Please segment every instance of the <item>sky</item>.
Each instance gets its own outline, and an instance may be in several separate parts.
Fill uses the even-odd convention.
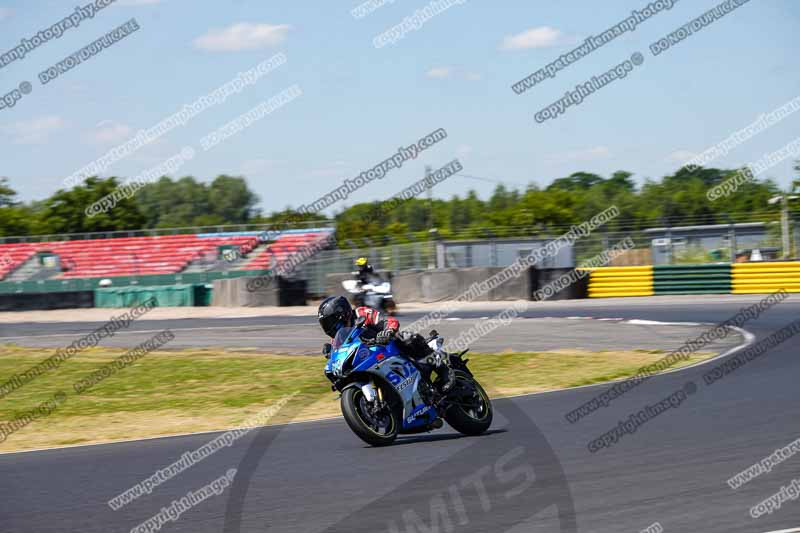
[[[530,183],[542,185],[580,170],[607,176],[620,169],[632,172],[638,184],[673,173],[682,163],[800,95],[800,71],[796,67],[800,3],[795,0],[752,0],[655,57],[649,46],[715,6],[719,1],[681,0],[520,95],[510,86],[650,4],[649,0],[543,1],[432,0],[445,8],[394,42],[376,48],[375,38],[431,4],[431,0],[390,0],[360,19],[351,14],[361,1],[274,1],[118,0],[0,70],[0,98],[28,81],[32,89],[12,106],[0,110],[0,176],[7,176],[24,201],[45,198],[64,186],[65,178],[132,137],[278,53],[284,53],[287,63],[109,167],[100,175],[132,177],[164,162],[187,146],[197,151],[176,173],[208,181],[220,174],[245,176],[265,212],[312,202],[432,131],[444,127],[447,138],[330,207],[329,214],[353,203],[387,198],[424,176],[424,166],[441,167],[457,157],[465,170],[435,187],[434,196],[446,198],[474,189],[485,199],[499,182],[520,190]],[[0,1],[0,55],[94,0]],[[795,113],[722,156],[712,166],[738,168],[786,145],[798,137],[800,113]],[[628,59],[639,51],[645,62],[552,120],[540,123],[533,117],[569,91]],[[207,151],[200,148],[201,138],[291,86],[299,87],[302,94]],[[38,74],[133,18],[139,29],[43,85]],[[786,188],[795,177],[789,158],[765,173]]]

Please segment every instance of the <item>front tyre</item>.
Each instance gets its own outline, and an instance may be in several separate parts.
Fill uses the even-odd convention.
[[[379,409],[375,408],[374,403],[368,402],[360,388],[350,387],[343,392],[341,398],[341,410],[347,424],[354,433],[365,442],[373,446],[385,446],[393,443],[399,433],[399,421],[392,409],[385,405]]]
[[[449,394],[447,400],[449,405],[444,415],[445,421],[458,432],[467,435],[479,435],[485,432],[490,427],[493,417],[493,409],[487,393],[482,388],[479,383],[466,373],[461,371],[456,371],[455,382]]]

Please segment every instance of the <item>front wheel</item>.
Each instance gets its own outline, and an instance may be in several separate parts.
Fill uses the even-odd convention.
[[[466,435],[478,435],[483,433],[490,427],[493,416],[493,409],[487,394],[476,380],[466,373],[461,371],[455,371],[455,382],[448,396],[448,407],[444,415],[445,421],[452,427],[459,432]]]
[[[341,408],[345,421],[353,432],[366,443],[375,446],[385,446],[393,443],[399,433],[399,421],[392,409],[385,405],[378,409],[373,402],[368,402],[360,388],[350,387],[343,392],[341,398]]]

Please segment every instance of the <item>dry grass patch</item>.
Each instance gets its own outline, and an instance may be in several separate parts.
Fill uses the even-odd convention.
[[[255,352],[208,350],[155,351],[106,379],[82,394],[76,394],[73,384],[122,355],[125,350],[109,348],[91,348],[0,399],[0,423],[12,421],[61,390],[67,394],[67,400],[47,417],[36,420],[9,436],[0,446],[0,452],[77,444],[93,443],[233,428],[279,400],[297,393],[268,423],[328,417],[340,414],[338,401],[323,373],[325,361],[322,357],[273,355]],[[612,351],[558,350],[531,353],[469,354],[470,366],[480,381],[493,397],[542,391],[594,383],[632,376],[641,367],[656,361],[667,353],[658,350]],[[9,345],[0,347],[0,383],[52,355],[55,351]],[[714,354],[695,354],[681,365],[692,364]]]

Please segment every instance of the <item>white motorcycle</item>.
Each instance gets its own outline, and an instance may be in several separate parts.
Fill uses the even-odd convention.
[[[362,284],[360,280],[346,280],[342,282],[342,286],[347,292],[351,294],[350,299],[354,306],[365,306],[380,310],[391,316],[397,315],[397,306],[393,298],[391,291],[391,282],[376,279],[374,283],[370,283]]]

